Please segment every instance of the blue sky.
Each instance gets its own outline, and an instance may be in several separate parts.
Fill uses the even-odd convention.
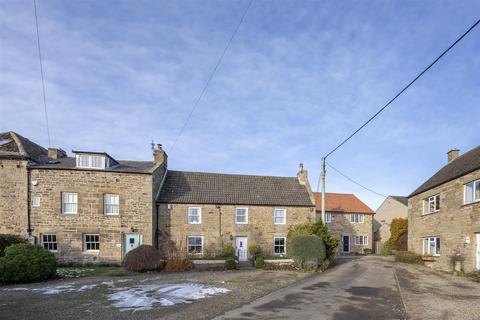
[[[169,159],[170,169],[268,175],[294,176],[301,161],[309,171],[310,183],[316,188],[320,167],[320,158],[354,130],[479,18],[480,1],[264,1],[256,0],[253,5],[202,100]],[[38,5],[52,146],[62,147],[69,152],[73,149],[104,151],[119,159],[151,160],[150,142],[163,143],[168,153],[171,146],[248,2],[244,1],[61,1],[39,0]],[[474,31],[377,119],[328,159],[334,166],[361,183],[384,194],[407,195],[447,162],[446,152],[453,146],[465,151],[479,145],[480,28]],[[44,146],[48,145],[45,125],[32,2],[0,0],[0,131],[13,130]],[[327,191],[354,193],[374,209],[384,200],[360,188],[330,170],[327,175]]]

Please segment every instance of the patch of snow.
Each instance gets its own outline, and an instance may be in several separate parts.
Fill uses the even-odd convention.
[[[213,287],[201,284],[185,283],[179,284],[149,285],[140,285],[126,290],[118,291],[109,295],[109,300],[115,301],[113,306],[118,308],[122,311],[131,310],[136,311],[152,309],[154,304],[159,304],[162,306],[170,306],[181,303],[190,303],[194,300],[202,299],[212,295],[230,292],[230,289]]]
[[[96,284],[84,285],[80,287],[75,287],[71,284],[65,284],[67,285],[50,286],[39,288],[26,288],[22,287],[16,288],[12,288],[4,289],[4,291],[26,291],[37,292],[41,293],[45,295],[50,295],[62,293],[67,292],[79,292],[92,289],[99,285]]]

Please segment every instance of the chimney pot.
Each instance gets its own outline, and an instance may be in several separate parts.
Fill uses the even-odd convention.
[[[459,156],[460,150],[455,148],[452,148],[448,153],[447,151],[448,159],[448,163],[449,163],[454,160]]]
[[[153,151],[154,161],[157,165],[158,164],[166,163],[167,159],[167,155],[165,151],[162,148],[162,144],[158,144],[155,146],[157,146]]]
[[[52,159],[56,159],[63,158],[67,156],[65,151],[63,149],[57,148],[48,148],[48,157]]]

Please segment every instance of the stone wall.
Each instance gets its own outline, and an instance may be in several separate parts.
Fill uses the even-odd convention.
[[[0,234],[14,234],[27,236],[27,232],[28,196],[28,180],[27,161],[23,160],[4,159],[0,159]]]
[[[176,242],[177,246],[186,251],[186,242],[187,236],[204,236],[204,255],[213,255],[220,252],[225,244],[235,245],[235,236],[248,236],[248,245],[257,244],[261,246],[265,254],[269,255],[273,254],[273,236],[287,236],[289,226],[315,220],[315,215],[314,207],[277,207],[286,209],[286,225],[274,224],[273,216],[275,207],[265,206],[206,205],[196,204],[171,204],[169,210],[167,204],[159,204],[159,241],[170,239]],[[201,224],[188,224],[188,207],[202,207]],[[235,224],[235,210],[237,208],[248,208],[248,224]]]
[[[37,185],[31,187],[31,196],[41,196],[41,207],[31,207],[31,217],[34,234],[41,241],[41,234],[56,234],[58,245],[57,258],[64,263],[73,262],[78,263],[97,262],[118,263],[122,261],[124,246],[124,234],[129,233],[138,233],[142,235],[144,244],[154,244],[154,236],[152,232],[154,206],[152,200],[153,196],[152,175],[145,174],[122,173],[88,170],[69,170],[31,169],[31,179],[37,181]],[[78,192],[78,214],[61,214],[61,192]],[[119,215],[105,215],[103,198],[106,193],[119,195]],[[100,251],[97,253],[85,252],[83,242],[83,235],[89,233],[100,234]]]
[[[476,270],[476,234],[480,232],[480,202],[468,204],[464,204],[464,184],[480,178],[480,170],[477,170],[464,176],[422,193],[414,196],[409,199],[409,221],[408,244],[408,250],[419,254],[423,254],[423,245],[422,241],[424,237],[440,237],[440,256],[435,258],[435,262],[431,265],[437,269],[451,271],[453,268],[449,258],[456,252],[461,253],[465,259],[463,263],[464,271],[469,272]],[[435,213],[423,215],[423,199],[440,193],[440,211]],[[466,243],[467,236],[470,241]]]
[[[390,237],[390,231],[391,221],[395,218],[399,218],[408,219],[408,207],[404,205],[398,201],[390,197],[387,197],[377,210],[375,215],[374,222],[374,234],[376,238],[377,244],[376,252],[379,253],[383,248],[383,247]]]
[[[342,235],[350,235],[350,254],[355,253],[364,253],[364,249],[368,249],[372,250],[373,246],[373,214],[364,214],[364,223],[351,223],[351,214],[349,213],[332,212],[331,222],[326,224],[332,236],[340,241],[336,251],[338,255],[344,254],[342,251]],[[360,235],[364,235],[368,236],[368,245],[355,245],[355,237]],[[320,211],[316,215],[321,216]]]

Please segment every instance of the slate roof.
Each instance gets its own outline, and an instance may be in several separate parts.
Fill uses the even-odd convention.
[[[309,194],[305,186],[300,184],[297,177],[286,177],[264,176],[195,172],[173,171],[169,170],[166,177],[164,184],[157,200],[160,203],[208,204],[256,205],[277,206],[306,206],[310,207],[314,206],[310,199]]]
[[[480,169],[480,146],[477,147],[469,151],[453,160],[446,165],[442,168],[429,179],[408,196],[409,198],[421,193],[429,190],[450,181],[465,175],[476,170]]]
[[[138,161],[116,160],[119,164],[105,169],[100,170],[96,169],[92,169],[76,168],[76,159],[73,157],[64,157],[49,162],[45,162],[40,164],[31,165],[30,168],[45,169],[72,170],[81,170],[83,171],[88,170],[106,172],[113,172],[136,173],[149,173],[154,166],[154,161]]]
[[[41,162],[46,157],[48,153],[46,149],[22,136],[14,132],[10,131],[0,133],[0,157],[18,158],[27,159],[37,162]]]
[[[406,206],[408,206],[408,197],[400,196],[389,196],[392,198],[397,201]]]
[[[375,212],[353,194],[333,193],[326,193],[325,202],[325,211],[328,212],[353,213],[357,213],[374,214]],[[316,201],[316,210],[321,212],[322,200],[322,193],[318,192],[314,193]]]

